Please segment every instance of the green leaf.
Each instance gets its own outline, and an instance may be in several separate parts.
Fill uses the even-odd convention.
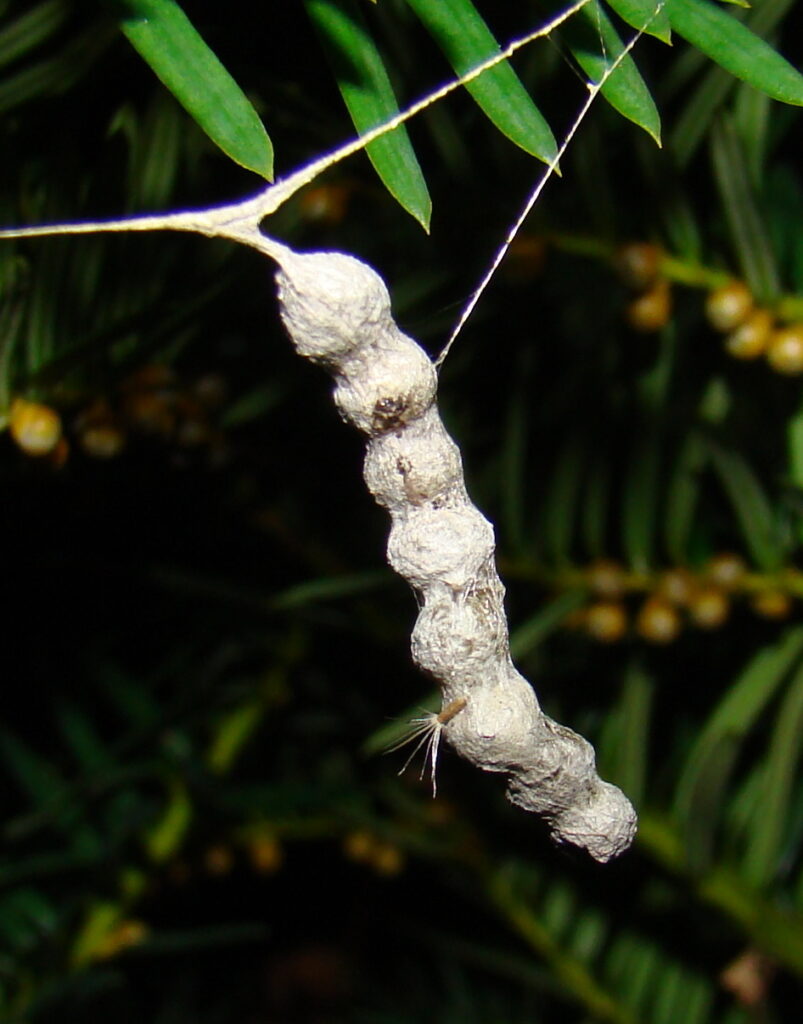
[[[658,493],[661,452],[661,434],[657,424],[651,424],[635,439],[625,482],[622,503],[622,543],[629,565],[638,572],[647,572],[653,563],[655,533],[658,505]]]
[[[683,838],[686,868],[696,875],[709,871],[715,860],[714,850],[718,833],[722,826],[723,811],[728,802],[728,789],[735,763],[741,752],[743,736],[726,733],[719,737],[717,742],[708,746],[700,752],[695,764],[696,772],[693,783],[684,792],[682,802],[677,806],[682,816]]]
[[[35,806],[50,805],[54,798],[63,792],[64,786],[55,767],[19,737],[6,730],[0,733],[0,751],[22,788]]]
[[[671,560],[678,564],[684,564],[689,560],[690,540],[695,521],[702,480],[701,475],[706,459],[705,443],[696,430],[691,430],[684,439],[669,481],[665,502],[665,520],[664,533],[666,550]]]
[[[320,602],[340,600],[373,591],[387,585],[391,574],[386,570],[371,570],[362,572],[346,573],[331,577],[327,576],[313,579],[292,586],[279,592],[268,600],[267,604],[273,610],[285,611],[296,608],[302,608]]]
[[[28,952],[46,935],[52,934],[58,923],[58,913],[38,890],[28,887],[13,890],[5,894],[0,902],[0,933],[3,939],[3,949],[7,951]]]
[[[712,120],[736,85],[734,78],[720,67],[713,66],[708,69],[688,102],[673,124],[669,144],[680,167],[685,166],[694,154],[708,131]],[[796,0],[762,0],[761,5],[753,8],[746,19],[750,31],[764,39],[772,33]],[[686,83],[691,76],[698,73],[705,62],[705,57],[699,50],[689,49],[679,59],[667,77],[667,99]]]
[[[740,453],[726,449],[708,439],[707,448],[710,461],[720,479],[741,527],[745,543],[755,563],[765,570],[770,571],[778,568],[782,561],[783,554],[775,526],[775,516],[771,503],[757,477]]]
[[[606,0],[607,4],[628,24],[632,27],[655,37],[668,44],[671,42],[671,27],[664,5],[656,0]]]
[[[598,1],[591,0],[573,18],[562,27],[562,32],[571,51],[582,68],[594,83],[600,82],[608,69],[626,48]],[[660,117],[651,94],[629,53],[622,60],[601,88],[602,95],[619,113],[643,129],[660,145],[661,133]]]
[[[160,209],[169,203],[173,189],[181,174],[182,112],[172,98],[160,91],[136,130],[136,144],[131,146],[132,152],[128,177],[128,191],[138,208]]]
[[[578,497],[586,468],[588,454],[584,438],[579,432],[565,440],[560,449],[552,477],[547,487],[543,505],[542,534],[544,549],[552,565],[558,566],[567,564],[570,560],[571,546],[575,528],[575,517],[579,510]]]
[[[539,609],[537,613],[516,628],[510,635],[510,648],[514,658],[520,658],[530,653],[550,635],[562,626],[567,616],[585,603],[586,595],[585,590],[579,589],[564,592]]]
[[[590,470],[586,482],[583,497],[581,514],[582,520],[582,532],[584,544],[587,554],[594,559],[601,557],[605,554],[611,490],[611,467],[608,459],[603,452]]]
[[[101,689],[103,695],[115,708],[127,723],[136,731],[149,731],[157,727],[163,716],[163,709],[142,684],[128,678],[111,662],[100,666],[97,682]]]
[[[558,148],[552,132],[509,63],[504,62],[486,71],[465,88],[499,131],[527,152],[545,162],[550,162],[556,157]],[[406,0],[440,47],[458,75],[462,75],[500,51],[499,45],[470,0]]]
[[[59,48],[53,57],[33,63],[26,63],[15,73],[0,81],[0,114],[18,109],[30,100],[43,96],[58,96],[67,92],[87,74],[87,70],[101,54],[111,46],[117,37],[117,31],[114,26],[94,25],[86,31],[76,36],[68,43]]]
[[[57,32],[67,18],[68,9],[62,0],[45,0],[12,21],[0,30],[0,68],[9,65],[40,45]]]
[[[766,160],[770,144],[776,141],[770,139],[770,118],[772,110],[772,101],[767,95],[752,88],[745,83],[740,83],[736,91],[733,107],[733,126],[744,152],[744,160],[752,187],[760,190],[765,174]]]
[[[788,835],[790,824],[794,819],[792,800],[797,782],[803,738],[803,668],[799,668],[779,709],[762,778],[761,792],[754,821],[749,834],[749,845],[744,862],[745,875],[757,886],[765,886],[773,880],[778,870],[784,843]]]
[[[324,47],[332,64],[339,89],[357,131],[362,134],[392,118],[399,110],[389,77],[381,56],[370,35],[361,12],[351,0],[304,0],[307,12],[321,35]],[[367,155],[385,186],[399,203],[428,230],[431,212],[431,201],[425,181],[404,125],[371,142],[366,148]]]
[[[665,544],[667,552],[674,562],[682,564],[690,560],[692,535],[696,519],[697,505],[702,483],[702,475],[708,456],[707,442],[703,434],[696,428],[691,428],[683,439],[674,468],[671,474],[665,501]],[[715,426],[723,422],[731,407],[731,397],[727,386],[722,378],[714,377],[709,380],[699,402],[698,413],[700,421]]]
[[[60,730],[83,770],[98,773],[108,770],[113,761],[109,752],[88,716],[80,708],[68,701],[61,701],[57,706],[55,713]]]
[[[176,853],[183,841],[193,816],[193,804],[184,784],[179,778],[169,780],[169,793],[165,808],[157,821],[143,838],[143,844],[150,858],[156,863],[162,863]]]
[[[733,75],[779,101],[803,106],[803,76],[767,43],[730,14],[707,0],[665,0],[672,29]]]
[[[743,146],[735,131],[731,119],[723,115],[715,121],[711,135],[711,150],[715,174],[733,245],[744,277],[758,301],[767,303],[777,298],[780,291],[780,283],[773,250],[763,219],[757,205]]]
[[[678,784],[675,805],[676,812],[684,822],[690,842],[689,853],[699,848],[703,832],[710,833],[716,825],[715,812],[718,807],[733,764],[740,751],[745,737],[786,676],[803,654],[803,628],[797,627],[787,631],[775,645],[766,646],[755,655],[741,674],[729,687],[700,734],[687,759],[685,768]],[[703,806],[707,807],[707,815],[700,814]]]
[[[211,771],[217,774],[223,774],[230,769],[239,753],[257,729],[266,712],[265,701],[258,699],[245,702],[228,713],[218,724],[208,750],[206,759]]]
[[[620,719],[619,740],[615,753],[615,763],[612,758],[606,763],[613,764],[614,779],[637,807],[643,802],[646,791],[649,768],[649,742],[652,717],[653,695],[655,687],[654,681],[640,662],[632,661],[628,664],[625,674],[619,712]]]
[[[235,162],[269,180],[273,178],[273,148],[260,118],[243,92],[199,34],[182,10],[173,0],[122,0],[127,13],[121,22],[121,28],[131,43],[159,78],[213,142]]]
[[[799,490],[803,488],[803,403],[789,419],[787,425],[787,451],[788,479],[790,484]]]

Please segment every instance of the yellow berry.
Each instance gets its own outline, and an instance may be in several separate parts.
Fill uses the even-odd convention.
[[[260,874],[271,874],[275,872],[281,867],[284,857],[281,845],[272,835],[260,835],[252,839],[248,846],[248,856],[253,869]]]
[[[674,606],[659,597],[650,597],[643,604],[637,616],[636,625],[637,632],[645,639],[652,643],[667,644],[673,641],[679,634],[681,627],[680,617]]]
[[[714,329],[723,332],[732,331],[744,322],[753,310],[754,301],[751,293],[745,284],[740,281],[733,281],[728,284],[711,291],[706,299],[705,310],[708,321]]]
[[[372,834],[364,830],[358,830],[348,834],[343,841],[343,852],[348,859],[360,862],[364,862],[370,860],[377,845],[377,840]]]
[[[743,360],[749,360],[757,358],[766,351],[771,335],[774,319],[771,313],[765,309],[756,309],[739,325],[726,336],[724,343],[725,349],[732,357]]]
[[[774,370],[779,373],[792,376],[803,373],[803,323],[799,323],[774,331],[770,336],[767,351],[767,359]]]
[[[371,860],[372,867],[378,874],[389,877],[399,874],[403,869],[405,861],[404,855],[399,848],[391,844],[381,843],[375,847]]]
[[[156,391],[134,391],[125,396],[122,403],[123,414],[129,423],[144,433],[166,437],[172,434],[175,428],[176,418],[172,396]]]
[[[118,955],[126,949],[140,943],[147,937],[148,929],[144,922],[132,919],[122,921],[103,936],[93,950],[93,954],[96,959],[110,959]]]
[[[124,392],[141,391],[153,391],[169,389],[175,384],[175,375],[173,369],[164,364],[146,364],[133,372],[120,383],[120,390]]]
[[[723,625],[729,614],[729,599],[723,590],[715,587],[702,587],[694,596],[689,605],[689,615],[694,624],[703,629],[715,629]]]
[[[658,280],[646,291],[631,302],[626,309],[626,319],[628,323],[634,330],[645,333],[657,331],[666,325],[670,318],[671,312],[671,292],[668,280],[662,278]]]
[[[588,566],[586,577],[589,588],[596,594],[605,598],[618,598],[625,592],[625,569],[617,562],[610,559],[599,559]]]
[[[116,930],[116,935],[120,950],[140,943],[147,937],[148,931],[147,925],[142,921],[133,919],[130,919],[120,922]]]
[[[765,618],[777,620],[786,618],[790,614],[792,603],[790,596],[783,591],[769,588],[754,595],[751,601],[751,606],[757,614]]]
[[[744,560],[740,555],[729,552],[723,552],[712,557],[708,562],[705,569],[705,576],[709,581],[726,590],[730,590],[738,586],[747,571],[747,567]]]
[[[125,437],[123,433],[114,423],[100,423],[88,424],[78,435],[78,440],[84,452],[91,457],[103,459],[109,459],[119,455],[125,445]]]
[[[656,589],[656,593],[674,605],[683,606],[688,604],[697,588],[696,580],[690,571],[685,567],[679,566],[665,571],[660,578]]]
[[[662,250],[656,245],[649,243],[630,243],[620,247],[615,254],[614,261],[615,266],[623,282],[629,287],[639,290],[645,289],[652,285],[658,274],[663,257]]]
[[[204,858],[204,866],[209,874],[218,876],[228,874],[231,870],[233,866],[234,860],[233,854],[230,847],[222,845],[216,845],[207,849]]]
[[[599,642],[608,643],[614,643],[618,641],[625,635],[627,628],[627,614],[623,605],[618,602],[610,601],[601,601],[591,605],[586,609],[585,627],[590,636]]]
[[[12,404],[9,415],[9,428],[12,438],[25,453],[32,456],[42,456],[50,454],[58,445],[62,435],[62,424],[58,413],[51,408],[42,404],[18,398]]]

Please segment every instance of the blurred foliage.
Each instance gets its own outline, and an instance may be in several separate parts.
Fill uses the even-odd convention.
[[[711,66],[696,49],[663,45],[669,25],[728,67],[731,25],[714,46],[699,25],[745,24],[799,62],[800,17],[790,0],[764,0],[748,11],[674,0],[633,50],[639,92],[612,80],[610,106],[597,103],[442,370],[441,406],[463,449],[473,497],[496,522],[516,656],[552,714],[596,741],[603,774],[630,793],[642,816],[636,849],[604,869],[548,845],[538,823],[506,806],[499,784],[441,752],[437,801],[412,770],[395,777],[405,755],[374,756],[429,699],[406,651],[415,603],[381,560],[386,525],[360,485],[360,440],[338,424],[323,376],[294,357],[277,321],[269,267],[227,244],[169,235],[0,241],[0,445],[5,571],[6,704],[0,727],[0,1022],[407,1022],[786,1022],[798,1013],[803,973],[803,627],[800,623],[803,468],[803,276],[798,113]],[[586,96],[577,65],[590,72],[644,20],[645,4],[618,0],[571,31],[523,49],[513,60],[512,108],[487,87],[454,96],[411,121],[398,199],[415,176],[418,199],[402,205],[426,222],[432,195],[431,236],[388,197],[361,156],[327,173],[273,216],[268,230],[301,248],[342,248],[371,262],[389,279],[399,322],[435,354],[534,181],[550,151],[544,124],[561,140]],[[270,150],[248,114],[222,157],[186,67],[175,89],[195,124],[126,42],[115,19],[165,3],[0,2],[0,224],[32,224],[210,204],[248,193]],[[349,55],[385,95],[352,116],[415,100],[450,74],[483,55],[470,47],[527,33],[545,17],[535,4],[448,3],[469,26],[458,47],[424,0],[265,6],[240,0],[226,8],[201,1],[170,10],[166,33],[189,31],[268,126],[283,175],[352,133],[323,53],[333,59],[332,10],[359,20],[364,48]],[[645,94],[662,114],[664,149],[650,140]],[[753,83],[782,95],[795,79]]]

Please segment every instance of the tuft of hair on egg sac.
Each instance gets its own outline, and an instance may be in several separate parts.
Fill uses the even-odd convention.
[[[388,747],[385,752],[391,753],[412,743],[416,745],[397,774],[402,776],[420,750],[424,747],[424,758],[419,778],[423,780],[429,762],[433,795],[434,799],[437,795],[437,762],[441,737],[444,727],[467,705],[467,700],[461,697],[454,700],[443,707],[439,713],[431,712],[410,720],[407,731],[401,739]]]

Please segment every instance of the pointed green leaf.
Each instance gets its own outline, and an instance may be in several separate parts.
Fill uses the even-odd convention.
[[[40,806],[49,804],[63,789],[63,784],[54,766],[18,736],[8,731],[3,731],[0,735],[0,751],[21,787],[28,795],[34,805]]]
[[[605,554],[609,515],[611,484],[611,468],[609,460],[603,452],[590,470],[585,486],[581,510],[583,542],[587,553],[591,558],[600,558]]]
[[[671,560],[678,564],[684,564],[689,560],[691,534],[695,521],[702,480],[700,475],[706,460],[706,448],[698,432],[692,429],[684,438],[669,480],[665,502],[665,520],[664,533],[666,550]]]
[[[803,405],[789,418],[787,425],[787,451],[788,483],[799,495],[803,489]],[[803,532],[803,523],[799,518],[797,527],[798,539]]]
[[[730,118],[723,115],[715,121],[711,135],[711,151],[716,179],[734,247],[744,277],[759,302],[768,303],[776,299],[780,291],[780,282],[773,249],[751,182],[743,145],[736,133]]]
[[[707,71],[684,108],[676,118],[671,130],[670,145],[680,168],[687,164],[708,132],[712,119],[731,93],[736,83],[732,75],[717,66],[711,66]],[[759,6],[753,8],[745,20],[751,32],[763,38],[772,34],[795,0],[764,0]],[[705,62],[705,56],[698,50],[688,49],[677,62],[668,77],[674,78],[671,89],[673,93],[687,82],[691,76],[698,73]],[[680,74],[674,75],[676,69]]]
[[[780,542],[775,526],[775,517],[772,506],[758,478],[740,453],[726,449],[709,439],[707,446],[709,458],[731,503],[732,508],[741,527],[744,541],[755,563],[763,569],[770,571],[778,568],[782,561],[783,555]]]
[[[665,501],[665,546],[670,557],[675,563],[683,564],[690,559],[692,534],[696,518],[697,504],[702,483],[702,474],[708,455],[707,441],[698,429],[694,428],[687,433],[682,442],[675,465],[671,473]],[[701,421],[715,426],[723,422],[731,406],[731,397],[726,384],[721,378],[715,377],[710,379],[699,401],[698,414]]]
[[[392,118],[399,110],[389,77],[381,56],[369,33],[362,14],[352,0],[304,0],[307,12],[321,35],[324,47],[333,66],[339,89],[357,131],[362,133]],[[398,202],[428,230],[431,211],[431,202],[425,180],[404,125],[369,143],[366,153],[385,186]]]
[[[163,714],[163,709],[142,684],[126,677],[115,665],[109,663],[101,666],[97,681],[103,695],[135,732],[151,730],[159,723]]]
[[[592,81],[596,83],[602,80],[606,71],[620,55],[625,47],[610,20],[596,0],[591,0],[562,29],[567,44],[580,65]],[[660,117],[649,90],[629,53],[622,60],[601,88],[602,95],[620,114],[644,129],[659,145],[661,134]]]
[[[637,807],[644,801],[649,770],[650,734],[652,730],[652,711],[655,682],[640,660],[630,659],[625,669],[621,695],[616,707],[608,714],[601,734],[595,742],[598,753],[598,762],[605,778],[619,786]]]
[[[632,27],[655,37],[668,44],[671,42],[671,26],[665,9],[665,5],[657,0],[606,0],[607,4],[628,24]]]
[[[0,68],[11,64],[39,46],[58,31],[68,16],[68,7],[60,0],[45,0],[8,23],[0,31]]]
[[[754,188],[760,189],[765,173],[766,162],[770,145],[776,142],[770,138],[770,118],[772,111],[772,100],[764,93],[756,90],[744,83],[740,83],[737,88],[733,106],[733,126],[744,152],[744,159],[750,181]]]
[[[65,740],[75,755],[82,769],[88,772],[102,772],[110,767],[112,758],[108,750],[90,719],[81,708],[67,701],[62,701],[57,706],[55,714],[60,729]]]
[[[250,102],[174,0],[122,0],[126,13],[121,22],[121,28],[131,43],[160,79],[214,143],[235,162],[269,180],[273,178],[273,147],[262,123]]]
[[[683,774],[678,784],[675,805],[680,814],[687,816],[695,792],[701,784],[701,775],[718,747],[729,737],[741,742],[788,673],[797,663],[803,653],[803,628],[797,626],[787,631],[775,644],[764,647],[754,656],[741,674],[728,688],[724,696],[711,715],[687,759]]]
[[[386,585],[389,577],[386,570],[367,571],[315,578],[287,588],[277,593],[269,600],[268,605],[272,610],[285,610],[307,606],[316,602],[337,600],[365,593]]]
[[[57,49],[53,57],[34,62],[22,62],[17,73],[11,73],[0,81],[0,115],[8,110],[18,109],[30,100],[50,95],[63,95],[78,81],[85,77],[87,67],[92,65],[117,37],[116,29],[111,25],[94,23],[84,32],[76,35],[63,46]]]
[[[156,863],[162,863],[177,852],[190,825],[193,814],[193,803],[182,780],[176,778],[168,781],[169,792],[167,802],[161,815],[143,839],[143,844],[150,858]]]
[[[29,950],[45,936],[53,933],[58,925],[58,912],[39,890],[29,887],[20,887],[4,894],[0,904],[0,930],[3,934],[4,942],[4,952],[14,949],[19,952]]]
[[[206,759],[211,771],[217,774],[224,774],[231,768],[242,749],[255,732],[266,712],[265,702],[259,697],[258,699],[241,704],[228,713],[217,725],[207,753]]]
[[[695,874],[702,874],[708,871],[712,866],[716,841],[722,825],[723,812],[728,805],[728,789],[732,776],[735,763],[742,750],[742,736],[728,733],[719,736],[717,742],[700,751],[694,763],[695,769],[694,779],[683,792],[683,800],[677,805],[682,817],[682,829],[686,868]]]
[[[745,737],[803,652],[803,629],[790,630],[777,645],[763,648],[733,683],[705,726],[690,754],[677,788],[675,810],[682,820],[686,865],[696,871],[705,871],[711,864],[715,839],[723,811],[728,805],[728,789],[735,763],[742,751]]]
[[[638,572],[647,572],[654,561],[655,532],[658,507],[658,491],[660,476],[661,442],[660,431],[656,425],[650,425],[635,439],[625,482],[622,503],[622,543],[629,565]]]
[[[552,633],[561,627],[570,613],[585,604],[586,594],[583,589],[566,591],[541,607],[537,613],[516,628],[510,635],[510,648],[514,658],[520,658],[530,653]]]
[[[556,566],[564,565],[569,562],[575,527],[575,517],[579,510],[578,497],[586,468],[588,454],[584,438],[579,433],[568,438],[560,448],[552,477],[547,487],[543,505],[542,534],[544,549],[551,563]]]
[[[499,131],[527,152],[548,163],[556,157],[558,147],[550,128],[510,65],[504,61],[466,85],[466,89]],[[484,21],[470,0],[406,0],[433,37],[458,75],[463,75],[499,51],[500,47]]]
[[[803,76],[767,43],[729,13],[708,0],[665,0],[672,29],[733,75],[779,101],[803,106]]]
[[[779,709],[761,782],[761,792],[754,821],[749,834],[749,844],[744,863],[745,874],[756,886],[763,887],[771,882],[778,871],[784,844],[795,816],[792,802],[798,778],[803,738],[803,668],[799,668]]]

